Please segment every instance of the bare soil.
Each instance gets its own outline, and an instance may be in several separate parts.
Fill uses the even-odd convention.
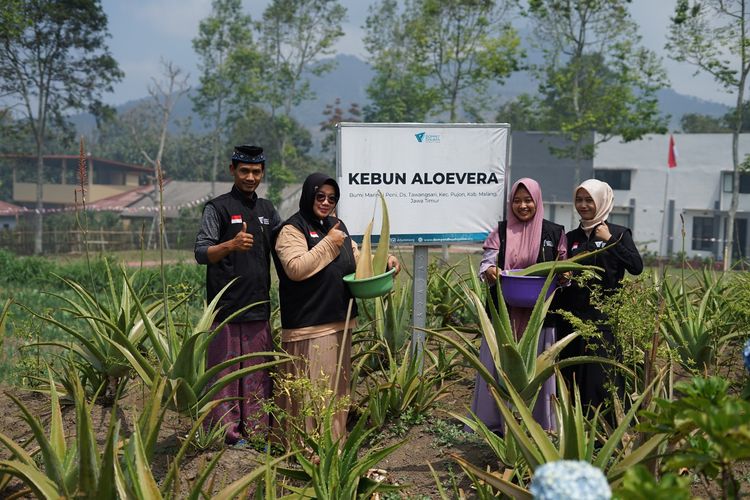
[[[372,445],[380,447],[405,439],[407,443],[377,466],[385,471],[385,481],[406,485],[401,498],[421,499],[439,498],[438,488],[428,465],[435,469],[444,488],[452,495],[454,485],[462,490],[468,498],[473,498],[471,484],[450,455],[455,454],[461,455],[477,466],[497,470],[499,464],[487,447],[477,440],[461,438],[448,443],[435,429],[436,422],[457,426],[459,422],[450,416],[449,412],[464,413],[471,400],[473,385],[473,374],[467,371],[430,413],[423,423],[412,426],[402,436],[396,435],[394,427],[387,428],[374,439]],[[50,405],[47,396],[16,388],[0,387],[0,408],[4,409],[0,418],[0,431],[20,444],[30,438],[31,434],[18,409],[7,394],[13,394],[47,425],[50,414]],[[265,457],[265,453],[249,448],[230,448],[225,449],[216,469],[214,486],[216,490],[252,471]],[[161,431],[153,471],[158,481],[163,477],[180,444],[179,437],[185,435],[190,427],[190,420],[169,411]],[[142,398],[146,395],[136,383],[133,388],[120,403],[118,412],[123,426],[123,434],[129,434],[135,410],[141,406]],[[187,486],[214,456],[217,451],[189,453],[180,468],[182,485]],[[92,417],[97,426],[96,436],[101,445],[105,438],[112,408],[95,404],[92,411]],[[706,484],[695,480],[692,493],[698,498],[720,498],[722,493],[716,484]],[[750,493],[750,465],[740,462],[735,469],[746,493]],[[75,434],[75,413],[72,406],[65,406],[63,411],[67,437]],[[12,492],[17,492],[23,487],[17,481],[0,494],[3,498]]]
[[[475,464],[491,463],[491,453],[479,444],[458,443],[454,446],[443,443],[430,429],[436,418],[458,425],[446,412],[453,411],[463,412],[470,398],[473,383],[466,378],[457,382],[424,421],[407,429],[404,435],[396,435],[387,429],[374,437],[371,442],[374,447],[386,446],[405,439],[407,443],[377,466],[384,471],[385,481],[406,485],[402,498],[438,498],[438,490],[428,464],[432,465],[446,488],[454,481],[464,490],[470,490],[470,483],[450,457],[449,453],[457,453],[465,456]],[[47,426],[51,412],[47,395],[5,386],[0,388],[0,407],[5,409],[0,417],[0,430],[19,444],[32,437],[19,409],[8,395],[14,395]],[[249,447],[241,448],[227,447],[215,470],[215,486],[217,490],[250,472],[266,457],[264,452]],[[191,423],[189,419],[168,411],[162,428],[152,469],[157,480],[164,476],[172,458],[180,447],[180,437],[188,433]],[[144,394],[138,385],[134,383],[135,388],[120,401],[118,411],[122,426],[121,434],[126,435],[130,433],[136,409],[141,407]],[[218,451],[190,452],[180,467],[181,479],[184,484],[194,479]],[[92,417],[96,427],[96,438],[102,446],[105,440],[112,408],[96,404],[92,409]],[[75,434],[75,412],[73,406],[62,406],[66,436],[69,440]],[[22,489],[20,483],[14,482],[0,497]],[[3,449],[0,456],[7,456]]]

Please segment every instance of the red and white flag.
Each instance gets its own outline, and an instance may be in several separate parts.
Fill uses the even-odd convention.
[[[678,155],[674,139],[672,135],[670,135],[669,145],[668,160],[668,165],[669,169],[677,167],[677,159]]]

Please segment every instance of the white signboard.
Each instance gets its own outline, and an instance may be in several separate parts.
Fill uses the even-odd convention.
[[[430,244],[465,242],[482,242],[501,217],[504,203],[505,175],[508,157],[509,124],[381,124],[341,123],[338,130],[337,175],[341,191],[338,212],[353,237],[359,241],[375,212],[373,241],[377,241],[381,226],[378,191],[382,192],[388,205],[392,243]]]

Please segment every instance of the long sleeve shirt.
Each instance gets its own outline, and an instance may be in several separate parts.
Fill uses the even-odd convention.
[[[281,230],[276,240],[275,251],[284,270],[290,279],[296,281],[302,281],[316,274],[333,261],[339,254],[339,248],[329,236],[324,237],[320,242],[310,249],[308,249],[306,238],[298,229],[291,225],[286,225]],[[329,323],[293,329],[282,329],[282,342],[290,342],[310,339],[335,333],[343,330],[345,326],[345,321],[338,321]],[[352,240],[352,249],[356,259],[359,254],[357,244]],[[356,324],[354,319],[351,319],[349,327],[353,328]]]

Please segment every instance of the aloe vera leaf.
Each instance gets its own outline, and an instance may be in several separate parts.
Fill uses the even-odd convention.
[[[371,278],[373,275],[371,244],[371,234],[374,221],[372,218],[366,229],[364,234],[355,273],[355,279]]]
[[[374,276],[384,273],[386,271],[389,252],[390,229],[387,205],[382,192],[378,191],[381,203],[382,211],[382,222],[379,242],[376,250],[372,264]]]
[[[591,270],[603,272],[603,268],[597,266],[583,265],[575,262],[563,261],[548,261],[544,262],[538,263],[524,269],[518,270],[506,271],[505,273],[510,276],[547,276],[552,269],[557,273],[562,273],[570,271],[574,271]]]
[[[579,261],[587,259],[612,248],[620,243],[620,238],[612,244],[592,251],[584,251],[570,258],[555,264],[555,261],[549,261],[535,264],[524,269],[506,273],[515,276],[547,275],[553,266],[557,272],[563,273],[569,271],[591,270],[603,272],[601,267],[590,265],[580,265]],[[576,267],[566,268],[569,265],[577,266]]]

